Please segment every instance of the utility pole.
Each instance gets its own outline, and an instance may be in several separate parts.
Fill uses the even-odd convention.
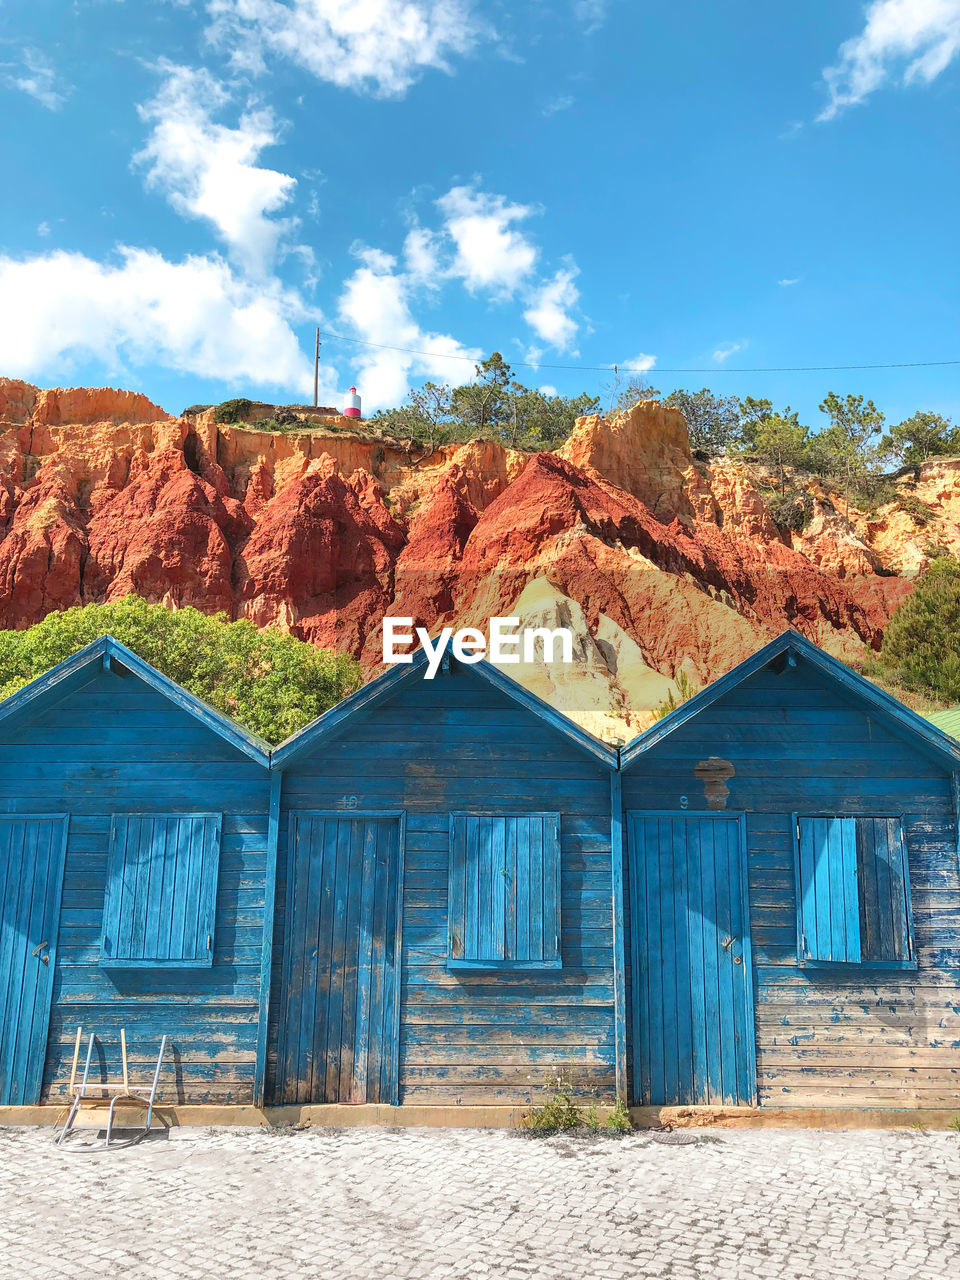
[[[314,385],[313,406],[318,408],[318,383],[319,361],[320,337],[320,330],[318,326],[316,330],[315,353]]]

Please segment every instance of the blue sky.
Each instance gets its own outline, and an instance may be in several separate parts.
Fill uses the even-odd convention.
[[[959,367],[827,373],[738,373],[739,368],[958,360],[960,0],[809,0],[804,4],[538,0],[512,5],[446,0],[0,0],[0,131],[6,197],[0,210],[0,372],[48,385],[107,384],[139,388],[170,410],[244,393],[281,403],[310,396],[314,326],[367,342],[428,352],[423,356],[324,338],[320,399],[333,404],[356,382],[367,409],[399,401],[411,382],[467,379],[475,356],[499,348],[529,384],[602,394],[612,363],[649,368],[648,378],[665,393],[677,385],[767,396],[815,421],[827,390],[870,394],[893,421],[927,407],[960,417]]]

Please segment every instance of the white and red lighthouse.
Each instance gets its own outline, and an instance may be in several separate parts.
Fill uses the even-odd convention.
[[[343,413],[345,417],[358,419],[362,417],[361,410],[361,400],[359,395],[355,386],[351,386],[346,400],[346,404]]]

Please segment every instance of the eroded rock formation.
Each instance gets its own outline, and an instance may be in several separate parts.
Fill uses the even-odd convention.
[[[519,616],[530,626],[570,626],[578,636],[577,661],[568,669],[531,664],[514,674],[593,731],[626,738],[644,726],[681,669],[696,686],[712,680],[789,625],[841,657],[854,658],[879,644],[887,619],[937,546],[960,549],[960,462],[938,460],[901,479],[898,499],[870,514],[853,510],[819,483],[810,485],[812,518],[801,533],[780,530],[763,497],[764,478],[737,461],[698,462],[692,455],[679,412],[648,401],[610,420],[588,415],[558,452],[526,455],[487,441],[440,448],[431,453],[344,426],[280,433],[214,424],[212,414],[176,419],[138,394],[108,389],[42,390],[0,378],[0,626],[24,628],[56,608],[136,594],[175,607],[188,604],[284,629],[316,644],[341,646],[360,657],[368,674],[378,669],[384,613],[413,617],[416,626],[484,625],[493,614]]]

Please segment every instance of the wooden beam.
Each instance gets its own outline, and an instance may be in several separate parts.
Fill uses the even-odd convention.
[[[621,775],[613,772],[610,776],[612,916],[613,932],[615,1054],[615,1072],[617,1097],[627,1103],[627,1057],[625,959],[623,853],[622,827],[623,823]]]
[[[283,777],[282,771],[273,771],[270,775],[269,802],[266,853],[265,889],[263,913],[259,1003],[254,1091],[255,1106],[263,1106],[265,1090],[268,1030],[273,951],[280,811]]]

